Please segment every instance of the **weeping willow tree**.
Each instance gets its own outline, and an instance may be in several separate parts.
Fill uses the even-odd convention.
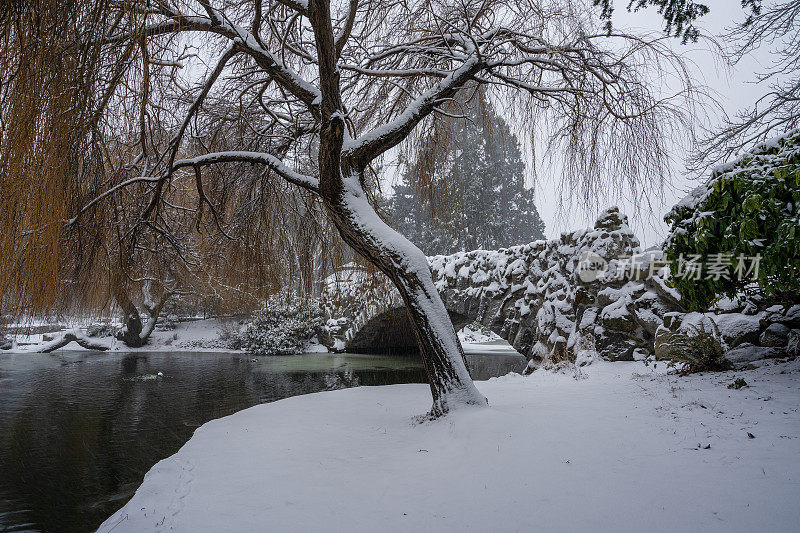
[[[308,267],[308,258],[334,247],[338,238],[393,282],[407,306],[431,387],[434,417],[460,405],[487,403],[471,382],[460,343],[432,280],[426,257],[417,247],[387,225],[376,210],[377,165],[396,148],[422,146],[444,120],[459,116],[460,96],[480,85],[494,101],[507,102],[514,115],[547,136],[550,151],[563,155],[564,178],[579,197],[592,198],[599,188],[658,182],[668,170],[664,139],[685,134],[684,112],[691,112],[692,92],[684,66],[660,38],[612,33],[600,29],[597,14],[582,0],[491,0],[473,1],[303,0],[130,0],[122,3],[38,2],[17,5],[4,20],[3,72],[10,82],[3,95],[3,204],[13,214],[3,213],[3,284],[26,309],[46,308],[60,296],[64,278],[94,288],[98,273],[85,274],[81,257],[103,257],[90,263],[115,288],[150,278],[161,283],[175,279],[234,281],[229,290],[251,292],[285,280],[280,273]],[[668,77],[685,83],[676,92],[662,96],[649,82]],[[294,253],[301,245],[310,250],[305,258]],[[28,68],[31,60],[47,68]]]
[[[77,175],[85,188],[100,187],[103,181],[103,170],[98,152],[98,124],[92,115],[101,79],[109,75],[110,55],[106,56],[97,37],[106,29],[111,13],[108,5],[83,6],[80,2],[62,1],[42,2],[5,2],[0,15],[0,85],[2,132],[0,136],[0,289],[3,307],[8,309],[18,303],[32,309],[44,309],[56,304],[62,279],[86,257],[98,252],[96,247],[72,246],[78,241],[68,237],[71,231],[64,221],[77,206],[76,201],[80,195]],[[86,242],[97,242],[92,238],[103,231],[101,224],[86,224],[81,230]],[[59,35],[57,42],[42,37]],[[72,12],[72,21],[65,15]],[[85,287],[75,287],[79,293]]]
[[[164,63],[153,56],[167,51],[147,48],[144,17],[135,4],[123,8],[116,2],[41,1],[8,3],[0,16],[0,122],[3,131],[0,140],[0,314],[22,315],[58,311],[96,311],[114,301],[125,319],[119,338],[130,346],[144,345],[167,298],[175,294],[201,299],[211,298],[237,310],[251,309],[288,281],[309,292],[315,275],[337,260],[342,244],[324,223],[318,199],[297,194],[256,166],[234,163],[217,168],[176,173],[169,187],[155,189],[149,181],[136,179],[158,165],[168,149],[174,151],[173,158],[187,150],[225,149],[237,142],[258,143],[242,122],[230,118],[242,111],[220,98],[207,103],[207,124],[182,125],[193,137],[183,145],[176,137],[175,115],[194,95],[169,90],[183,59],[191,56],[185,43]],[[106,38],[116,32],[130,32],[131,40],[110,45]]]

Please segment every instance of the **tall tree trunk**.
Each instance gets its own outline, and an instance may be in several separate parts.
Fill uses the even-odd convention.
[[[366,198],[357,176],[351,176],[342,180],[342,189],[336,194],[323,196],[328,212],[345,242],[390,278],[398,289],[406,305],[414,330],[433,396],[432,416],[437,417],[460,405],[487,405],[487,400],[474,385],[468,372],[464,353],[448,313],[434,284],[426,256],[412,243],[381,220]]]

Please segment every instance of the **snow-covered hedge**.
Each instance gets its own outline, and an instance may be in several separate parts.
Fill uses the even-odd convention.
[[[241,341],[241,347],[251,354],[264,355],[289,355],[302,353],[323,323],[321,309],[319,303],[313,300],[303,300],[294,295],[284,293],[271,297],[266,303],[264,308],[255,313],[240,335]]]
[[[673,281],[682,294],[684,302],[694,309],[704,312],[712,302],[721,295],[734,296],[752,282],[753,273],[746,272],[752,265],[752,259],[746,259],[740,264],[739,258],[761,257],[755,281],[763,295],[791,300],[800,294],[800,130],[759,145],[734,162],[716,168],[707,183],[697,188],[669,212],[664,219],[673,226],[665,244],[665,254],[672,262],[672,274],[679,274],[682,259],[694,257],[702,264],[727,263],[727,272],[709,278],[704,271],[699,279],[676,276]],[[749,274],[740,277],[740,271]]]

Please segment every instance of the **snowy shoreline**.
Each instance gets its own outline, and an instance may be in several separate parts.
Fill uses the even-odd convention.
[[[245,352],[227,346],[223,337],[225,329],[231,330],[239,326],[236,320],[210,319],[196,319],[184,320],[176,323],[174,329],[155,329],[144,346],[137,348],[132,348],[111,336],[93,337],[92,339],[109,345],[109,351],[130,352],[169,352],[178,351],[182,352],[241,353]],[[59,323],[53,326],[61,326],[63,330],[50,333],[40,333],[29,335],[19,335],[15,337],[16,342],[13,348],[0,351],[0,353],[29,353],[36,352],[45,342],[45,335],[57,336],[70,328]],[[321,351],[328,351],[322,346],[317,344],[310,347],[309,353],[315,353]],[[75,343],[71,343],[62,349],[67,350],[85,350]],[[82,330],[87,329],[85,324],[76,325]]]
[[[257,406],[203,425],[178,453],[154,465],[131,501],[99,527],[100,532],[192,531],[471,531],[793,531],[800,520],[800,406],[800,362],[767,362],[753,370],[678,377],[636,362],[596,363],[581,370],[582,376],[538,370],[528,378],[512,374],[476,384],[490,400],[489,409],[463,409],[434,422],[415,424],[413,418],[429,409],[430,395],[427,385],[365,387],[306,395]],[[736,390],[727,386],[740,377],[750,386]]]
[[[176,352],[244,353],[244,350],[229,347],[224,339],[225,333],[239,326],[238,321],[212,318],[184,320],[176,323],[174,329],[155,329],[148,340],[147,344],[138,348],[132,348],[110,336],[92,337],[92,340],[107,344],[110,351],[129,352]],[[61,324],[34,323],[30,324],[11,324],[12,329],[27,327],[33,330],[45,328],[55,330],[48,333],[19,334],[13,337],[15,342],[12,348],[0,350],[0,354],[7,353],[34,353],[46,343],[46,338],[57,337],[72,329],[85,331],[87,326],[83,324]],[[496,335],[467,326],[459,332],[459,337],[463,344],[465,351],[472,353],[479,352],[517,353],[507,342],[503,341]],[[321,344],[313,342],[306,347],[305,353],[323,353],[329,351]],[[87,349],[73,342],[62,349],[79,351]]]

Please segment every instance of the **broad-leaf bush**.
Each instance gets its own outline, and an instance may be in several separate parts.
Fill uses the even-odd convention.
[[[245,327],[241,334],[241,345],[249,353],[257,355],[289,355],[302,353],[309,342],[323,324],[321,309],[317,301],[309,300],[303,300],[292,294],[283,293],[269,298],[264,307],[255,313],[250,321]]]
[[[713,301],[722,295],[735,296],[750,286],[763,296],[777,300],[797,301],[800,296],[800,129],[791,133],[756,146],[754,150],[735,161],[716,168],[706,184],[697,188],[666,215],[665,220],[672,226],[665,244],[665,254],[671,265],[673,276],[672,282],[690,308],[705,311]],[[699,254],[699,261],[706,265],[718,258],[717,254],[730,255],[728,275],[710,280],[705,269],[698,280],[679,276],[680,259]],[[737,266],[747,272],[754,256],[760,256],[758,275],[749,274],[738,280]],[[748,258],[740,265],[740,257]]]

